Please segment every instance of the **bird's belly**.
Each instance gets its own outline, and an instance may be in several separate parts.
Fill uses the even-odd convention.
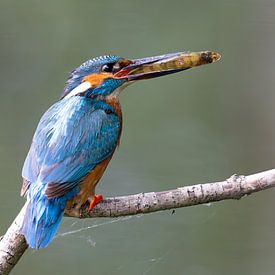
[[[95,194],[95,188],[97,184],[101,178],[112,156],[112,155],[97,165],[84,179],[80,184],[80,190],[77,195],[67,202],[65,212],[69,214],[72,210],[74,213],[77,209],[77,212],[83,204],[84,205],[87,201],[91,201],[93,198]]]

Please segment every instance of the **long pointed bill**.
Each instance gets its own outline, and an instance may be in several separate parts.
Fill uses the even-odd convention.
[[[114,78],[126,78],[130,81],[153,78],[165,75],[174,73],[194,67],[215,62],[221,58],[220,54],[216,52],[206,51],[200,52],[183,52],[175,53],[152,57],[131,60],[131,62],[128,66],[124,67],[114,74]]]

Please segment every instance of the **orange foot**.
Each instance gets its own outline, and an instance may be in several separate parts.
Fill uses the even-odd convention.
[[[92,200],[90,201],[89,210],[90,211],[101,201],[103,200],[103,196],[100,194],[96,194]]]

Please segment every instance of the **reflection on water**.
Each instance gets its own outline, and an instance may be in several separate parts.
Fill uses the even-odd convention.
[[[138,83],[128,88],[121,96],[124,118],[124,127],[121,145],[99,186],[99,192],[108,196],[169,189],[178,186],[228,178],[233,173],[252,173],[274,167],[275,145],[274,109],[275,63],[275,3],[266,0],[242,1],[173,1],[105,1],[31,1],[17,2],[4,0],[0,4],[0,68],[1,72],[0,129],[0,170],[2,181],[0,196],[1,216],[1,232],[3,233],[25,201],[19,197],[21,168],[35,128],[42,113],[59,97],[68,74],[72,69],[88,58],[108,53],[134,58],[186,50],[216,50],[222,54],[221,62],[162,78]],[[49,248],[39,252],[28,251],[16,268],[13,274],[79,274],[86,273],[109,274],[236,274],[273,274],[275,250],[273,207],[274,190],[236,201],[216,203],[208,207],[200,206],[177,210],[174,216],[170,211],[129,218],[81,220],[65,219],[54,242]]]

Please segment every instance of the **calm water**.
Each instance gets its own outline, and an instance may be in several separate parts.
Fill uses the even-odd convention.
[[[178,186],[225,179],[234,173],[249,174],[274,167],[275,145],[274,107],[275,97],[275,0],[229,1],[212,0],[172,1],[63,1],[22,1],[0,0],[0,164],[1,186],[0,198],[1,216],[0,232],[3,234],[25,201],[19,197],[21,182],[21,168],[38,121],[43,112],[58,99],[69,71],[91,57],[109,53],[131,58],[184,50],[218,50],[222,55],[222,62],[158,79],[138,83],[128,88],[121,96],[124,118],[124,127],[121,145],[101,182],[97,191],[109,196],[170,189]],[[28,250],[12,274],[181,274],[192,275],[233,274],[250,275],[275,273],[275,244],[274,189],[237,201],[230,201],[176,210],[175,216],[168,212],[118,219],[102,219],[78,220],[70,218],[64,219],[58,235],[49,248],[36,252]]]

